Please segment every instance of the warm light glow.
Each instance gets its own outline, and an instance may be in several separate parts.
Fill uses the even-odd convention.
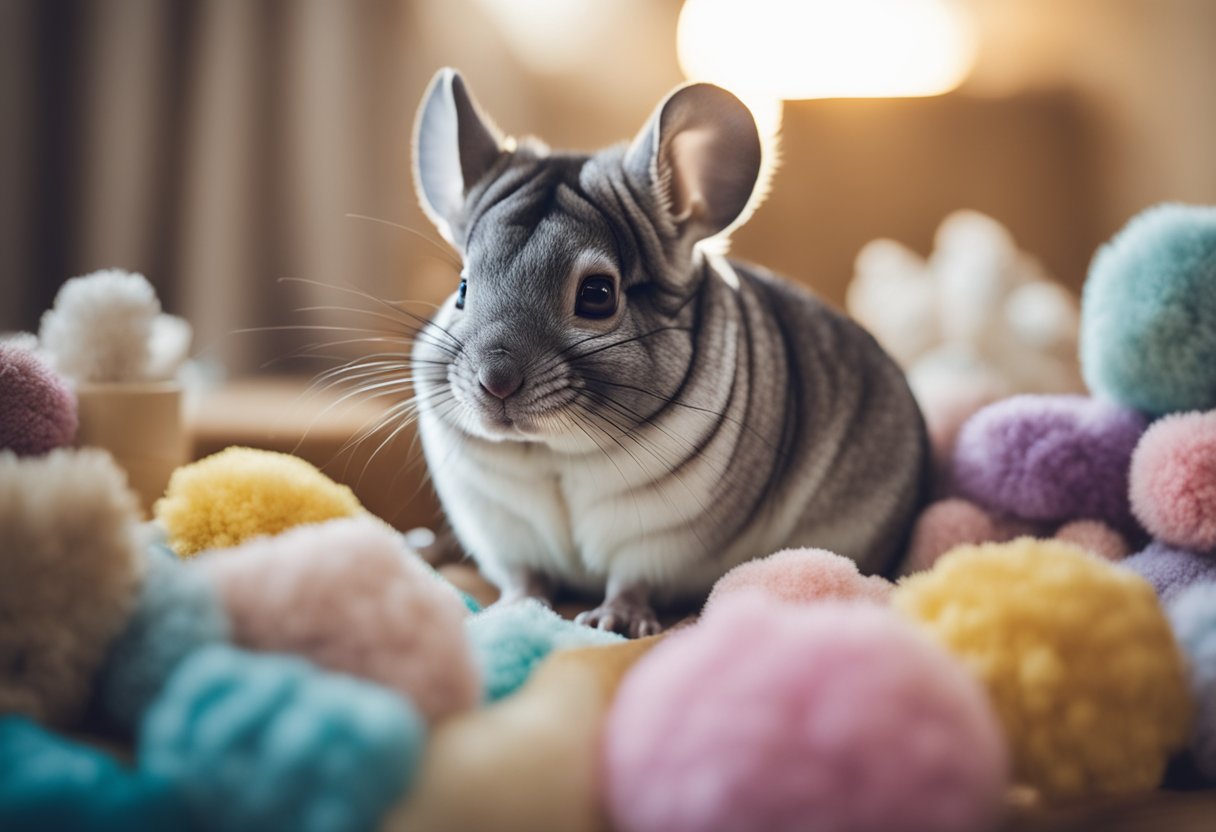
[[[976,53],[975,33],[963,10],[949,0],[686,0],[678,20],[677,45],[680,65],[689,79],[715,82],[749,99],[774,98],[783,99],[927,96],[948,92],[958,86],[970,71]]]

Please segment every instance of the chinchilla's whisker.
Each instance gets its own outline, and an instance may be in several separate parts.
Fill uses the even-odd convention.
[[[450,249],[446,248],[426,234],[412,227],[388,220],[358,213],[348,212],[345,217],[384,225],[413,235],[431,245],[442,254],[444,259],[455,267],[458,272],[463,266],[453,255]]]
[[[731,422],[746,430],[771,449],[776,450],[778,446],[770,437],[764,435],[743,420],[730,416],[725,410],[721,411],[691,404],[672,397],[664,396],[651,390],[638,386],[615,382],[601,377],[583,373],[583,378],[592,382],[631,390],[655,398],[668,404],[682,407]]]

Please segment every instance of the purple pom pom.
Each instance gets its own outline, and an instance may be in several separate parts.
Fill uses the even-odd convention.
[[[0,344],[0,449],[9,449],[22,456],[43,454],[55,448],[71,444],[77,429],[76,399],[61,378],[37,356],[28,350],[10,345]]]
[[[1206,582],[1216,581],[1216,558],[1193,553],[1182,549],[1176,549],[1158,541],[1151,544],[1144,550],[1122,561],[1120,565],[1135,571],[1153,585],[1162,603],[1167,603],[1191,585]]]
[[[1128,498],[1128,468],[1133,451],[1148,422],[1142,414],[1109,402],[1080,396],[1014,396],[983,409],[963,426],[954,454],[954,479],[960,494],[989,508],[1032,521],[1063,522],[1082,518],[1101,520],[1121,530],[1135,529]]]

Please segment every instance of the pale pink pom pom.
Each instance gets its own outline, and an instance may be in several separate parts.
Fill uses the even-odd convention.
[[[959,498],[952,498],[933,503],[924,509],[914,525],[907,554],[902,571],[906,574],[931,568],[939,557],[957,546],[1007,541],[1019,536],[1036,534],[1035,525],[1017,519],[996,515],[970,501]]]
[[[822,549],[801,548],[783,550],[763,558],[743,563],[728,572],[714,585],[703,611],[706,615],[724,599],[742,591],[759,591],[773,599],[796,604],[805,604],[828,600],[867,600],[884,604],[893,587],[890,582],[880,577],[861,575],[855,561]]]
[[[1142,437],[1132,458],[1130,484],[1133,513],[1154,537],[1176,547],[1201,552],[1216,551],[1216,411],[1168,416],[1154,423]]]
[[[873,604],[828,602],[811,607],[772,603],[756,592],[723,599],[715,614],[661,642],[638,662],[623,681],[606,722],[602,749],[603,794],[614,828],[626,832],[716,832],[720,830],[852,830],[856,832],[978,832],[994,821],[1007,783],[1007,755],[999,725],[980,683],[955,659],[893,611]]]
[[[464,630],[465,609],[458,596],[433,576],[405,547],[401,537],[370,518],[354,518],[295,528],[276,536],[256,538],[231,549],[202,554],[196,563],[213,578],[232,621],[234,641],[252,649],[300,654],[327,668],[374,681],[405,694],[425,717],[432,720],[473,707],[480,699],[480,680]]]
[[[1094,520],[1080,520],[1068,523],[1058,529],[1054,536],[1057,539],[1073,543],[1109,561],[1121,561],[1130,554],[1130,548],[1124,536],[1103,522]]]

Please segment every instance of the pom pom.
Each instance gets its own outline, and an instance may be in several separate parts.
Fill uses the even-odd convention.
[[[1095,255],[1083,292],[1080,351],[1084,376],[1090,390],[1152,414],[1216,408],[1216,207],[1164,204],[1141,213]]]
[[[75,397],[60,378],[35,354],[20,348],[0,343],[0,449],[9,449],[20,455],[39,455],[57,447],[70,445],[77,431],[77,413]]]
[[[408,788],[421,755],[425,727],[406,702],[392,693],[348,677],[324,674],[298,658],[249,654],[225,645],[211,645],[195,652],[181,664],[141,724],[138,754],[143,769],[177,787],[202,828],[234,830],[290,829],[305,832],[374,828],[385,810]]]
[[[1169,606],[1169,615],[1177,638],[1189,661],[1191,690],[1197,709],[1191,744],[1191,750],[1201,773],[1211,781],[1216,781],[1216,583],[1206,583],[1186,589]]]
[[[620,642],[626,640],[620,635],[587,627],[565,620],[540,602],[531,599],[518,602],[493,606],[466,620],[466,631],[481,669],[487,701],[493,702],[511,695],[525,683],[537,665],[552,652],[563,649]]]
[[[1151,789],[1160,783],[1168,756],[1186,740],[1190,709],[1182,661],[1167,622],[1150,586],[1137,576],[1067,543],[1023,538],[1010,543],[957,548],[940,559],[932,571],[906,578],[893,594],[893,606],[917,619],[984,679],[1013,748],[1016,777],[1052,797],[1127,793]]]
[[[828,602],[808,608],[770,603],[760,594],[743,593],[723,599],[716,612],[695,626],[672,634],[641,659],[625,677],[605,724],[603,753],[604,795],[615,827],[626,832],[672,832],[751,829],[794,830],[814,828],[883,832],[906,830],[977,830],[992,820],[1003,795],[1007,762],[999,728],[980,686],[957,662],[897,615],[877,605]]]
[[[122,382],[145,380],[150,357],[150,341],[155,320],[162,310],[155,292],[144,276],[119,270],[105,270],[69,280],[59,290],[52,309],[44,313],[39,334],[40,343],[59,372],[80,382]]]
[[[150,832],[193,828],[184,803],[165,780],[128,770],[98,749],[72,743],[47,732],[23,717],[0,717],[0,828],[8,830],[45,830],[57,832]]]
[[[336,521],[290,531],[276,537],[255,539],[233,550],[208,554],[197,561],[215,583],[232,623],[234,641],[257,650],[299,653],[327,668],[370,679],[407,695],[426,718],[437,719],[474,706],[480,700],[480,682],[464,630],[465,606],[450,586],[436,580],[419,560],[407,550],[401,536],[369,517]]]
[[[206,549],[232,547],[253,537],[276,534],[292,527],[362,514],[364,510],[350,488],[335,483],[308,462],[289,454],[234,446],[174,471],[165,496],[154,507],[157,519],[167,530],[172,548],[181,556],[190,556]]]
[[[862,600],[885,604],[892,588],[890,582],[880,576],[863,576],[853,560],[822,549],[799,548],[783,550],[763,558],[743,563],[733,568],[715,583],[703,609],[703,614],[708,614],[724,599],[741,592],[760,592],[772,599],[795,604],[809,604],[825,600]]]
[[[199,570],[188,569],[167,550],[159,547],[145,548],[143,578],[134,612],[112,645],[99,677],[97,689],[103,711],[115,724],[129,731],[163,688],[175,668],[188,655],[202,646],[228,640],[229,623],[213,587]]]
[[[1099,521],[1087,520],[1079,520],[1061,526],[1053,536],[1058,540],[1076,545],[1109,561],[1120,561],[1127,557],[1130,551],[1127,541],[1122,534]]]
[[[961,495],[993,510],[1031,521],[1064,522],[1076,519],[1099,519],[1119,529],[1132,525],[1128,500],[1128,468],[1133,450],[1147,423],[1142,415],[1108,402],[1077,396],[1019,396],[986,407],[969,420],[960,433],[954,457],[954,481]]]
[[[0,539],[4,548],[0,562],[0,669],[0,712],[18,712],[53,725],[68,726],[78,718],[87,700],[93,677],[103,660],[109,642],[124,626],[138,591],[139,548],[136,533],[138,510],[122,473],[104,451],[57,449],[42,457],[19,458],[8,452],[0,452]]]
[[[1160,542],[1154,542],[1142,551],[1122,561],[1121,566],[1131,570],[1145,579],[1153,586],[1162,602],[1166,604],[1192,584],[1216,581],[1216,558],[1210,557],[1171,547]]]
[[[930,504],[921,514],[914,525],[904,568],[905,572],[921,571],[930,568],[942,554],[960,545],[1007,541],[1015,537],[1033,533],[1034,529],[1030,524],[1010,518],[997,516],[966,500],[954,498]]]
[[[1216,551],[1216,411],[1173,415],[1153,424],[1142,437],[1133,455],[1130,476],[1130,489],[1132,508],[1137,518],[1154,537],[1177,547],[1199,551]]]

